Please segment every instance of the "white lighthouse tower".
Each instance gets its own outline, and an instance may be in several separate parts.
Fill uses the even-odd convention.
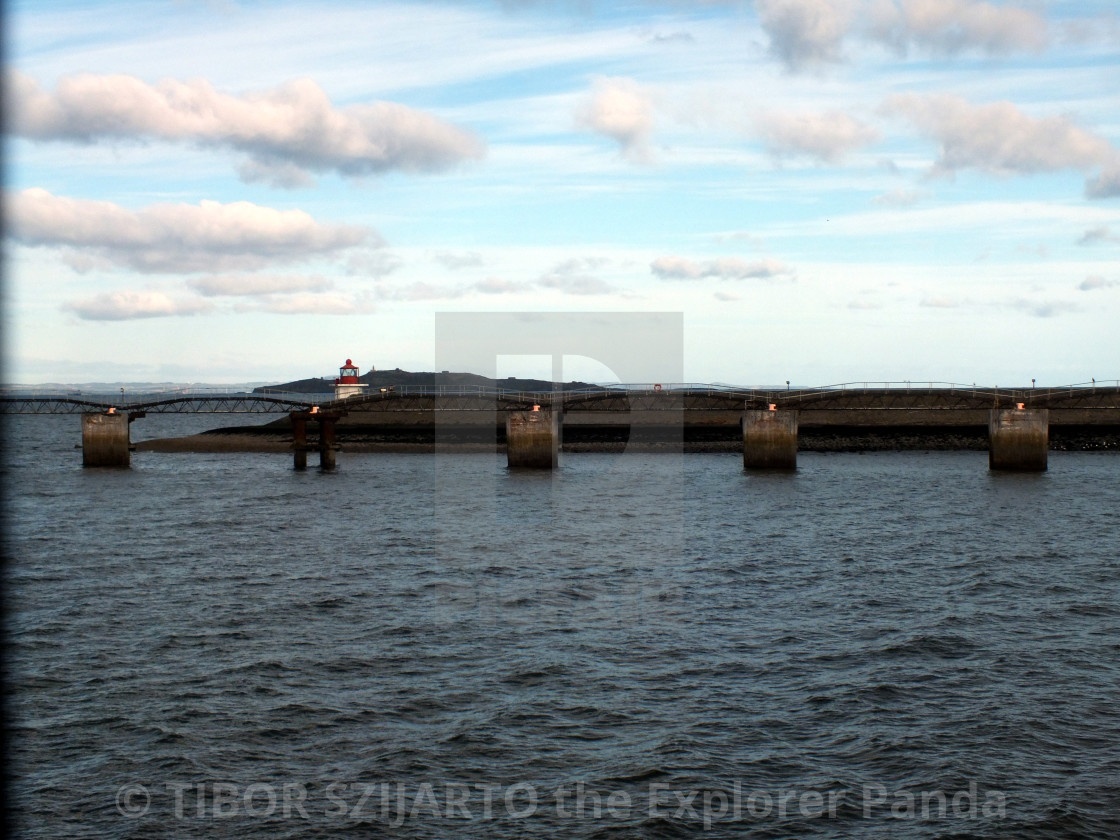
[[[342,399],[363,394],[368,385],[358,381],[359,369],[353,363],[351,359],[347,359],[344,365],[340,367],[340,374],[334,383],[334,391],[335,399]]]

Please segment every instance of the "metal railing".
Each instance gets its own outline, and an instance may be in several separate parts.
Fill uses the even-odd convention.
[[[168,392],[140,394],[42,394],[0,395],[0,414],[71,414],[106,410],[110,408],[128,412],[171,413],[280,413],[295,410],[306,409],[316,402],[315,395],[295,394],[280,396],[234,392],[223,394],[212,392],[174,395]],[[332,395],[324,395],[324,402],[332,399]]]
[[[588,396],[637,392],[665,392],[692,395],[715,395],[728,396],[742,394],[803,395],[850,391],[884,391],[914,393],[946,392],[951,393],[965,393],[977,396],[1008,396],[1028,393],[1040,397],[1073,393],[1080,389],[1091,391],[1120,388],[1120,380],[1104,380],[1057,386],[1001,388],[997,386],[931,381],[856,381],[815,386],[782,385],[758,385],[744,386],[719,383],[610,383],[575,389],[563,388],[547,391],[528,391],[487,386],[398,386],[352,397],[348,399],[366,399],[393,396],[471,396],[525,400],[546,395],[563,396]]]
[[[446,397],[495,399],[516,402],[562,403],[603,397],[660,394],[691,396],[709,396],[750,400],[772,399],[787,404],[807,401],[824,395],[861,392],[872,393],[934,393],[992,399],[1041,401],[1091,393],[1120,391],[1120,380],[1099,380],[1060,386],[1002,388],[995,386],[929,381],[856,381],[808,387],[785,384],[774,386],[739,386],[720,383],[611,383],[581,388],[550,391],[528,391],[481,385],[441,386],[397,386],[336,400],[332,393],[301,393],[280,391],[209,388],[197,390],[169,389],[148,392],[86,393],[74,390],[62,392],[33,392],[10,389],[0,390],[0,413],[21,414],[74,413],[112,408],[159,413],[278,413],[332,403],[372,402],[403,397]]]

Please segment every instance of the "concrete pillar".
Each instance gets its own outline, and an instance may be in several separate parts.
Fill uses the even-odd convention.
[[[291,412],[290,417],[292,426],[293,438],[294,470],[305,470],[307,466],[307,449],[306,420],[302,412]]]
[[[558,465],[559,433],[558,413],[550,410],[537,410],[535,411],[508,411],[506,425],[507,461],[509,467],[526,467],[552,469]]]
[[[796,470],[797,448],[798,414],[794,410],[745,410],[742,419],[743,451],[744,467],[754,469],[771,469]]]
[[[1045,409],[1027,409],[1019,408],[990,411],[989,426],[990,445],[989,452],[989,466],[991,470],[1041,471],[1047,470],[1049,412]]]
[[[319,420],[319,446],[320,466],[321,470],[333,470],[336,466],[336,454],[337,448],[335,434],[335,424],[338,418],[334,416],[322,416]]]
[[[130,455],[129,416],[122,412],[108,413],[82,413],[82,437],[83,465],[93,467],[130,467]]]

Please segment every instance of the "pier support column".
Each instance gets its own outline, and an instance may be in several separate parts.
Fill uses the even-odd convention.
[[[319,446],[320,466],[321,470],[333,470],[336,466],[336,453],[338,448],[335,436],[335,425],[338,417],[324,414],[319,419]]]
[[[1041,471],[1047,470],[1049,410],[1043,409],[1024,409],[1020,403],[1018,408],[991,411],[989,422],[989,469],[994,470]]]
[[[558,465],[559,433],[559,420],[557,412],[550,410],[534,410],[530,411],[508,411],[506,425],[507,463],[509,467],[523,467],[553,469]]]
[[[83,465],[91,467],[130,467],[130,440],[129,431],[130,419],[127,413],[112,412],[82,413],[82,437]]]
[[[797,449],[798,415],[795,410],[745,410],[742,418],[743,460],[744,468],[791,470],[796,470]]]
[[[313,448],[318,449],[321,470],[333,470],[336,465],[336,454],[339,448],[336,437],[336,422],[348,412],[339,410],[321,411],[316,408],[311,411],[290,412],[289,416],[292,424],[294,463],[294,470],[305,470],[307,466],[307,453]],[[319,433],[317,444],[313,447],[307,443],[307,423],[313,420],[318,426]]]
[[[296,471],[306,470],[307,464],[307,441],[305,412],[291,412],[290,417],[292,423],[294,467]]]

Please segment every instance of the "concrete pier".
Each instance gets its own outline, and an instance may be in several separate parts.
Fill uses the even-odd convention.
[[[289,414],[292,426],[293,440],[292,446],[293,452],[293,468],[299,472],[307,469],[307,437],[305,412],[293,412]]]
[[[745,410],[742,417],[743,460],[745,468],[755,469],[796,470],[797,455],[798,413],[794,411],[772,409],[766,410]]]
[[[335,414],[321,414],[319,422],[320,433],[319,438],[320,469],[325,470],[333,470],[336,466],[336,454],[339,448],[336,442],[335,428],[339,415]]]
[[[559,418],[556,412],[548,410],[534,410],[530,411],[508,411],[506,426],[507,462],[509,467],[523,467],[553,469],[558,465],[559,435]]]
[[[290,412],[289,416],[292,426],[293,443],[292,444],[294,470],[305,470],[307,466],[307,453],[314,448],[319,452],[320,469],[332,470],[336,467],[337,459],[336,454],[340,447],[337,443],[336,428],[337,422],[347,412],[337,411],[325,412],[314,410],[311,411]],[[318,423],[319,432],[318,441],[314,447],[307,443],[307,426],[309,420]]]
[[[130,438],[129,434],[130,418],[128,414],[117,412],[110,412],[82,413],[82,437],[83,465],[91,467],[130,467]]]
[[[1049,410],[1018,407],[1013,409],[991,410],[989,421],[989,466],[991,470],[1046,471],[1049,441]]]

